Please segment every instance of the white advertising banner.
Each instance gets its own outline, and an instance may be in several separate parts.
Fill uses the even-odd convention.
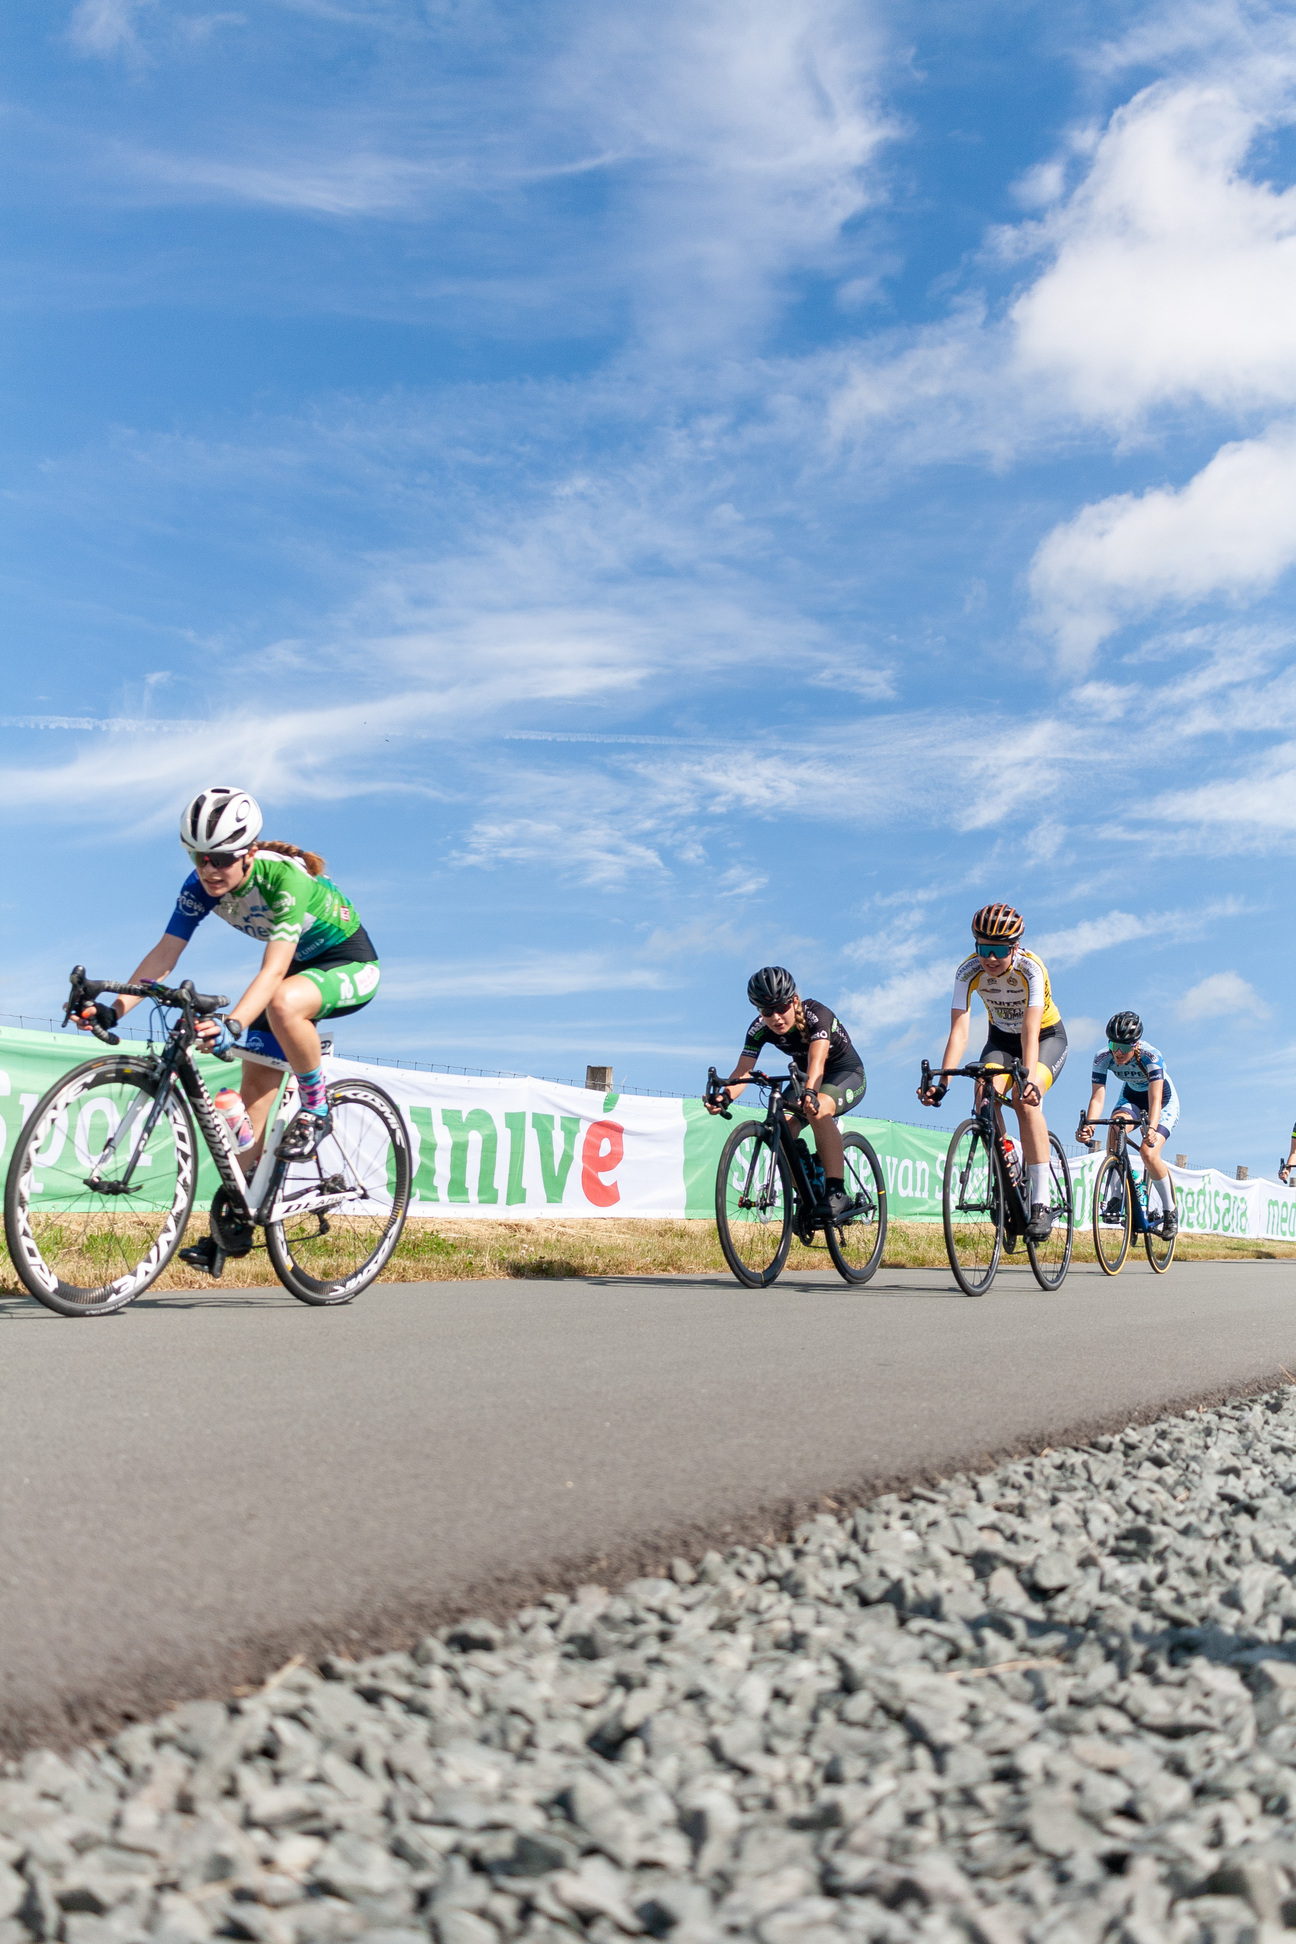
[[[330,1059],[325,1062],[327,1077],[363,1076],[382,1086],[400,1105],[409,1130],[413,1157],[412,1215],[497,1218],[553,1215],[599,1217],[685,1215],[684,1105],[681,1100],[599,1093],[529,1078],[491,1078],[422,1072]]]
[[[1181,1232],[1218,1234],[1251,1240],[1270,1239],[1296,1243],[1296,1188],[1263,1179],[1239,1181],[1216,1170],[1184,1170],[1171,1167]],[[1093,1184],[1104,1152],[1070,1160],[1077,1227],[1091,1222]],[[1134,1159],[1135,1175],[1142,1176],[1142,1162]]]
[[[733,1122],[707,1116],[699,1100],[599,1093],[535,1079],[464,1076],[326,1059],[329,1077],[353,1074],[375,1081],[395,1099],[407,1120],[414,1162],[412,1214],[425,1217],[712,1217],[720,1149],[746,1107],[737,1108]],[[1296,1188],[1261,1179],[1240,1182],[1215,1170],[1173,1170],[1182,1232],[1296,1243]],[[949,1130],[851,1115],[847,1124],[869,1137],[884,1167],[891,1220],[939,1220]],[[0,1027],[0,1166],[7,1158],[22,1122],[48,1086],[89,1051],[75,1036]],[[1090,1222],[1093,1181],[1101,1154],[1072,1161],[1077,1227]],[[204,1154],[198,1194],[205,1200],[215,1189],[215,1173]],[[203,1063],[210,1084],[229,1084],[230,1069]]]

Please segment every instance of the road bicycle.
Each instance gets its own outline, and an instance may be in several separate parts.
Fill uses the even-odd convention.
[[[1004,1248],[1012,1255],[1024,1239],[1029,1263],[1039,1285],[1050,1292],[1060,1287],[1070,1266],[1074,1240],[1074,1201],[1069,1165],[1057,1135],[1049,1135],[1049,1205],[1054,1222],[1047,1240],[1036,1243],[1026,1234],[1031,1211],[1029,1176],[1004,1128],[1002,1097],[989,1082],[1008,1073],[1020,1087],[1028,1081],[1027,1069],[1018,1059],[972,1063],[954,1069],[934,1068],[922,1061],[921,1093],[939,1081],[966,1076],[978,1084],[974,1114],[956,1127],[947,1153],[942,1194],[943,1226],[949,1262],[958,1285],[967,1296],[982,1296],[994,1281]]]
[[[1104,1127],[1121,1129],[1122,1138],[1116,1151],[1107,1153],[1097,1171],[1093,1186],[1092,1225],[1097,1262],[1109,1277],[1118,1274],[1125,1263],[1133,1233],[1142,1234],[1149,1263],[1156,1273],[1165,1273],[1174,1257],[1177,1236],[1164,1237],[1161,1233],[1161,1215],[1149,1213],[1149,1177],[1146,1170],[1136,1178],[1130,1158],[1130,1148],[1140,1148],[1150,1126],[1146,1112],[1137,1123],[1128,1115],[1116,1115],[1099,1121],[1081,1117],[1076,1140],[1082,1141],[1082,1129]],[[1096,1148],[1097,1142],[1083,1144]]]
[[[63,1023],[107,991],[153,1001],[159,1039],[120,1054],[95,1057],[64,1074],[36,1104],[22,1127],[8,1168],[4,1213],[8,1249],[22,1283],[41,1303],[65,1316],[106,1315],[124,1307],[155,1283],[180,1246],[196,1195],[199,1155],[195,1122],[221,1180],[209,1216],[212,1247],[202,1265],[219,1277],[226,1259],[251,1253],[259,1229],[274,1272],[293,1296],[310,1305],[333,1305],[351,1300],[376,1278],[396,1248],[409,1207],[412,1158],[398,1107],[382,1089],[365,1080],[338,1080],[326,1090],[332,1126],[309,1159],[287,1158],[280,1149],[299,1102],[295,1077],[286,1069],[257,1168],[249,1182],[238,1162],[234,1138],[212,1099],[195,1059],[199,1020],[216,1016],[230,1004],[224,996],[199,994],[189,980],[174,988],[91,979],[76,967]],[[121,1045],[119,1036],[96,1024],[90,1029],[109,1046]],[[231,1062],[238,1056],[226,1048],[216,1055]]]
[[[740,1282],[755,1289],[773,1284],[785,1265],[794,1231],[807,1248],[821,1229],[836,1269],[848,1283],[866,1284],[881,1262],[888,1225],[884,1169],[869,1141],[857,1131],[844,1133],[844,1191],[851,1205],[838,1220],[827,1220],[821,1206],[826,1190],[818,1160],[792,1130],[788,1118],[807,1092],[805,1072],[792,1064],[786,1080],[755,1072],[731,1078],[767,1092],[766,1115],[744,1120],[726,1140],[716,1175],[716,1219],[721,1247],[731,1271]],[[715,1066],[709,1069],[705,1100],[721,1108],[722,1118],[732,1119],[725,1091],[730,1082],[720,1081]]]

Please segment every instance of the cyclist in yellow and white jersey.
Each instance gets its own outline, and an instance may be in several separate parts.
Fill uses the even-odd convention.
[[[999,903],[982,907],[973,917],[974,952],[956,970],[949,1035],[940,1065],[949,1069],[963,1063],[969,1034],[971,996],[978,992],[990,1019],[989,1035],[978,1059],[992,1063],[1004,1055],[1021,1061],[1031,1078],[1019,1088],[1007,1077],[994,1083],[1000,1095],[1008,1095],[1019,1120],[1023,1156],[1030,1175],[1031,1217],[1027,1232],[1032,1241],[1045,1241],[1051,1229],[1048,1129],[1041,1101],[1065,1065],[1068,1038],[1052,994],[1050,977],[1040,958],[1023,947],[1024,922],[1015,908]],[[938,1106],[947,1088],[943,1082],[919,1093],[925,1104]]]

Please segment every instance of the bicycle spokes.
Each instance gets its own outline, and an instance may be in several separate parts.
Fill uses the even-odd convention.
[[[978,1120],[967,1120],[956,1131],[948,1151],[943,1190],[943,1220],[948,1257],[956,1280],[967,1295],[980,1295],[989,1287],[997,1269],[1003,1242],[1003,1203],[999,1161],[992,1150],[985,1126]]]

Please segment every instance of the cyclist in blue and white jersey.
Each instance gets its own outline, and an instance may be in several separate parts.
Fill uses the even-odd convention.
[[[1101,1115],[1108,1077],[1122,1081],[1122,1090],[1112,1116],[1133,1123],[1145,1114],[1149,1127],[1140,1149],[1150,1181],[1161,1205],[1161,1233],[1166,1238],[1178,1233],[1172,1178],[1160,1152],[1179,1116],[1180,1104],[1160,1051],[1142,1038],[1142,1020],[1135,1012],[1125,1011],[1114,1014],[1107,1024],[1107,1049],[1095,1054],[1092,1071],[1092,1095],[1077,1137],[1086,1144],[1091,1142],[1090,1120]],[[1115,1127],[1109,1131],[1109,1151],[1114,1151],[1123,1134]]]

